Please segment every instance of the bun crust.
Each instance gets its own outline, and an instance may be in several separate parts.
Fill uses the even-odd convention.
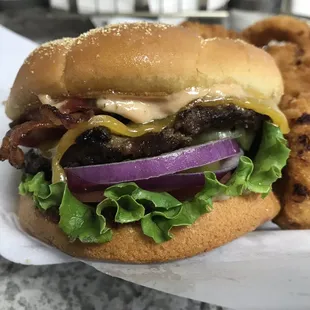
[[[197,87],[208,88],[217,84],[240,85],[245,91],[274,101],[278,103],[283,92],[283,88],[281,75],[272,57],[264,51],[240,40],[224,39],[209,39],[205,40],[198,36],[196,32],[190,29],[160,24],[137,23],[133,24],[122,24],[92,30],[76,38],[67,38],[50,42],[39,47],[28,57],[19,71],[6,104],[6,114],[13,119],[17,119],[29,105],[38,103],[38,94],[47,94],[54,98],[72,97],[91,98],[98,98],[110,93],[141,96],[163,96],[184,90],[189,87]]]
[[[83,244],[78,241],[70,243],[67,237],[56,224],[50,221],[37,209],[33,206],[33,202],[31,198],[26,196],[21,196],[20,202],[19,215],[21,225],[28,233],[46,243],[55,247],[72,256],[98,260],[107,260],[138,263],[144,263],[161,262],[185,258],[193,256],[202,252],[209,251],[231,241],[240,236],[254,229],[263,223],[275,217],[280,209],[279,202],[271,192],[264,200],[259,195],[254,194],[244,197],[236,197],[223,201],[214,202],[214,209],[211,213],[203,215],[192,225],[188,227],[178,228],[173,229],[174,238],[167,242],[158,245],[143,234],[139,226],[130,224],[122,225],[113,230],[113,240],[107,243],[99,245],[95,244]]]

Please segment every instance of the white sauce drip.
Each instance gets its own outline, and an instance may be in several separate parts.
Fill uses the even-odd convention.
[[[53,106],[57,108],[58,109],[60,109],[66,102],[66,100],[60,101],[62,102],[57,102],[50,97],[49,95],[45,94],[39,94],[38,97],[42,104],[52,105]]]
[[[202,97],[206,97],[211,100],[224,98],[228,96],[232,96],[240,98],[246,97],[246,94],[240,85],[232,85],[220,84],[207,89],[195,88],[191,88],[163,97],[127,97],[115,95],[110,95],[103,98],[99,98],[97,101],[97,107],[104,111],[118,114],[136,123],[146,123],[156,119],[163,119],[178,112],[182,108],[192,101]]]
[[[218,100],[226,98],[224,97],[248,98],[249,94],[238,84],[216,84],[209,88],[202,88],[192,87],[176,93],[163,97],[148,97],[122,96],[113,94],[97,99],[96,106],[103,111],[118,114],[136,123],[146,123],[153,120],[166,118],[168,116],[176,113],[192,101],[201,98],[205,98],[208,100]],[[55,106],[59,109],[67,101],[57,102],[48,95],[44,94],[37,95],[42,103]]]

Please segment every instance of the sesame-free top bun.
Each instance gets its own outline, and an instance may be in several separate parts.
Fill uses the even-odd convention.
[[[173,228],[172,231],[174,238],[161,244],[157,244],[151,239],[145,236],[138,225],[126,224],[113,228],[113,236],[112,241],[102,244],[84,244],[78,241],[70,243],[68,238],[61,230],[56,223],[49,220],[44,214],[34,207],[32,199],[26,196],[21,196],[19,211],[19,217],[21,225],[27,232],[44,242],[55,247],[68,254],[77,257],[99,260],[109,260],[138,263],[161,262],[189,257],[213,249],[231,241],[236,238],[254,229],[263,223],[275,217],[279,211],[280,207],[278,201],[271,192],[267,197],[263,199],[257,194],[253,194],[246,196],[234,197],[227,200],[214,202],[213,204],[214,208],[212,212],[201,216],[193,225],[186,227]]]
[[[197,87],[208,88],[217,84],[238,85],[247,92],[253,93],[278,103],[283,92],[283,86],[280,73],[272,57],[264,51],[240,40],[224,39],[212,39],[204,40],[191,29],[160,24],[136,23],[132,24],[121,24],[92,30],[75,38],[67,38],[50,42],[42,45],[29,55],[19,71],[6,104],[6,114],[13,119],[17,119],[23,112],[27,106],[38,103],[38,94],[48,94],[54,99],[66,97],[97,98],[110,93],[117,93],[127,95],[150,96],[162,96],[184,90],[189,87]]]

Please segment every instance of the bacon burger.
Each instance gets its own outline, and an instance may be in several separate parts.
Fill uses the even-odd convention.
[[[16,168],[25,171],[18,190],[21,194],[19,217],[22,227],[33,236],[71,255],[84,258],[130,262],[156,262],[185,258],[220,246],[252,230],[278,213],[280,205],[272,192],[272,185],[280,176],[289,154],[283,134],[288,132],[287,120],[277,106],[284,91],[281,76],[272,58],[266,52],[240,40],[220,39],[203,40],[189,29],[159,24],[137,23],[116,25],[92,30],[74,39],[63,39],[44,44],[35,50],[26,60],[19,71],[6,104],[6,113],[12,120],[11,127],[3,141],[0,153],[1,160],[7,160]]]

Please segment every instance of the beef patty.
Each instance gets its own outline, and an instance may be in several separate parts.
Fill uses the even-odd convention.
[[[64,167],[73,167],[116,162],[154,156],[173,151],[177,149],[191,145],[195,137],[200,134],[212,130],[231,130],[240,128],[244,128],[255,131],[259,129],[265,116],[259,114],[252,110],[244,109],[231,104],[211,107],[201,106],[193,106],[179,112],[173,124],[158,133],[148,133],[142,136],[134,138],[129,137],[115,136],[106,128],[101,126],[86,131],[76,139],[76,143],[69,148],[62,158],[60,164]],[[34,173],[34,170],[42,171],[39,161],[44,162],[44,172],[46,169],[46,162],[38,158],[36,161],[32,153],[26,154],[26,165],[25,170]],[[31,154],[31,161],[27,159]]]

